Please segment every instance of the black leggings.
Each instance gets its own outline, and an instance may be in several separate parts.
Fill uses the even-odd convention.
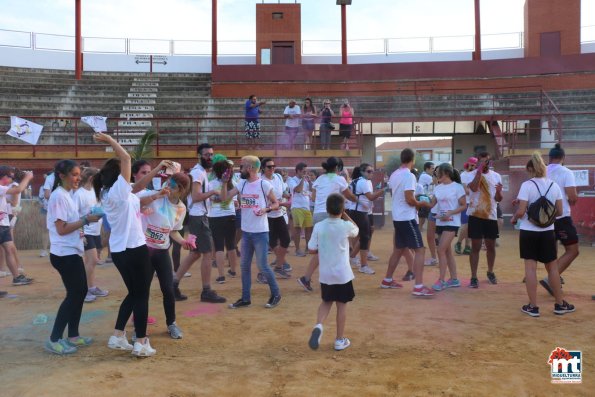
[[[173,262],[173,267],[174,271],[177,271],[180,265],[181,255],[181,245],[172,239],[171,238],[172,244],[172,249],[171,258]],[[184,234],[184,228],[178,231],[183,238]]]
[[[126,324],[132,313],[134,314],[134,325],[137,338],[143,338],[146,336],[150,287],[153,275],[153,268],[150,261],[148,249],[145,244],[136,248],[129,248],[121,252],[112,252],[112,259],[122,278],[128,290],[128,294],[121,303],[116,323],[115,330],[124,331]]]
[[[355,210],[351,210],[347,213],[352,219],[359,229],[359,236],[360,250],[368,250],[370,242],[371,234],[368,213]]]
[[[58,256],[50,253],[50,261],[53,267],[59,272],[66,290],[66,296],[59,308],[56,317],[50,338],[52,342],[56,342],[61,338],[66,327],[68,324],[68,337],[79,337],[79,329],[78,329],[85,297],[88,289],[84,264],[82,258],[78,255]]]
[[[149,254],[152,266],[156,272],[160,285],[163,297],[163,305],[166,318],[166,323],[168,326],[176,321],[175,308],[175,303],[173,283],[172,263],[168,249],[158,249],[149,247]]]
[[[279,245],[283,248],[289,248],[290,238],[288,228],[288,226],[283,216],[275,218],[268,218],[269,230],[269,245],[271,249],[272,249]]]

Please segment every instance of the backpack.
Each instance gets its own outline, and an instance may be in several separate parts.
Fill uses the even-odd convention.
[[[555,204],[550,201],[546,197],[553,185],[553,181],[550,185],[545,194],[541,194],[540,190],[536,182],[531,179],[531,180],[535,185],[540,195],[540,197],[528,206],[527,211],[528,220],[536,226],[543,228],[551,226],[556,221],[556,209]]]
[[[351,189],[353,194],[356,196],[356,203],[354,211],[355,209],[357,212],[357,209],[359,205],[359,197],[365,193],[356,194],[356,188],[358,181],[362,178],[360,177],[357,178],[351,181],[350,186]]]

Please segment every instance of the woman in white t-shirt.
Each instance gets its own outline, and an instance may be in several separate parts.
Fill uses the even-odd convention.
[[[50,352],[61,355],[75,353],[78,347],[86,346],[93,342],[91,338],[80,336],[78,328],[85,296],[88,290],[84,263],[82,259],[83,249],[83,241],[82,228],[99,220],[100,216],[89,214],[80,217],[76,203],[72,198],[72,190],[78,188],[80,180],[80,168],[73,160],[62,160],[56,164],[55,171],[56,176],[52,191],[48,201],[46,222],[50,240],[50,262],[60,275],[66,289],[66,296],[58,311],[49,340],[45,344],[45,349]],[[63,333],[68,324],[68,339],[63,339]]]
[[[108,295],[110,291],[104,290],[95,285],[95,268],[98,262],[98,252],[102,249],[101,238],[101,228],[102,224],[101,219],[97,222],[84,227],[84,260],[87,279],[88,291],[85,298],[85,302],[91,302],[95,301],[97,297],[104,297]],[[77,205],[80,217],[90,213],[104,215],[98,204],[96,196],[93,190],[93,179],[99,170],[95,168],[90,167],[83,170],[81,178],[81,187],[77,189],[73,196],[73,199]]]
[[[433,207],[431,212],[435,214],[435,227],[436,233],[439,237],[439,242],[437,247],[439,262],[439,278],[432,287],[436,291],[440,291],[447,288],[460,287],[460,282],[457,276],[456,264],[452,248],[452,242],[458,231],[461,225],[461,214],[466,208],[466,199],[465,190],[460,181],[460,177],[457,171],[449,164],[444,163],[437,167],[437,179],[439,183],[434,187],[432,202]],[[446,281],[445,278],[447,266],[450,274],[450,279]]]
[[[111,136],[102,133],[94,134],[94,141],[110,144],[118,158],[108,159],[99,172],[94,178],[93,183],[95,192],[100,201],[111,228],[109,244],[113,262],[120,273],[129,293],[121,303],[115,326],[114,334],[109,338],[108,347],[114,349],[131,351],[134,356],[153,356],[157,351],[152,348],[146,335],[150,286],[153,275],[153,268],[151,264],[142,227],[140,213],[140,200],[132,191],[132,187],[130,183],[131,173],[131,158],[127,151],[118,144]],[[134,312],[134,326],[137,339],[133,346],[128,343],[125,331],[126,322]]]
[[[552,203],[555,203],[556,216],[560,216],[563,211],[563,204],[561,191],[558,185],[546,177],[547,173],[546,167],[539,152],[535,152],[525,167],[532,178],[522,184],[517,198],[518,208],[510,221],[514,226],[520,219],[520,234],[519,238],[520,256],[525,262],[525,284],[530,303],[521,308],[522,312],[533,317],[539,317],[540,313],[537,304],[537,279],[536,270],[538,261],[544,263],[548,274],[549,285],[553,291],[555,299],[554,313],[560,315],[575,311],[575,306],[563,300],[557,261],[556,240],[553,223],[546,227],[540,227],[530,220],[527,213],[529,206],[543,196]]]

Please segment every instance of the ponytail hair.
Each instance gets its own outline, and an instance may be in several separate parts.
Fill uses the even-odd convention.
[[[100,170],[93,178],[93,186],[97,199],[100,200],[101,189],[107,189],[111,188],[116,181],[121,172],[120,159],[116,158],[113,158],[106,161],[104,165]]]
[[[51,191],[54,191],[57,187],[62,185],[62,177],[67,175],[76,167],[78,167],[78,165],[75,161],[71,160],[62,160],[55,164],[54,173],[55,177],[53,185]]]
[[[84,185],[88,183],[99,171],[97,168],[90,167],[86,167],[82,172],[81,177],[81,184]]]
[[[453,166],[447,163],[443,163],[436,167],[437,173],[439,175],[447,175],[452,181],[460,184],[461,183],[460,174]]]
[[[532,177],[541,178],[546,177],[547,169],[540,152],[536,151],[532,154],[531,159],[527,162],[526,169],[534,176]]]

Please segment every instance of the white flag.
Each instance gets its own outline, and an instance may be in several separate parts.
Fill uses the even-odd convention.
[[[92,127],[94,131],[98,133],[107,131],[107,128],[106,123],[107,117],[97,116],[84,116],[86,117],[81,117],[81,121],[82,121]]]
[[[43,126],[24,119],[20,118],[16,116],[11,116],[11,127],[7,134],[21,140],[33,145],[36,145],[43,129]]]

